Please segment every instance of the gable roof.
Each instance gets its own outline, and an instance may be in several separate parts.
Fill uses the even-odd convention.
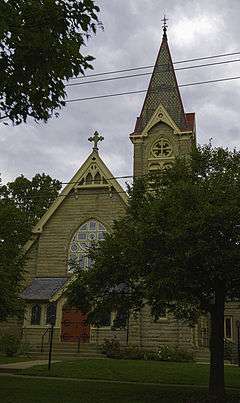
[[[160,104],[162,104],[177,126],[182,130],[186,130],[186,120],[182,101],[173,65],[166,34],[164,34],[160,48],[154,68],[140,116],[137,120],[134,132],[141,132],[145,127]]]
[[[63,202],[70,192],[76,189],[92,187],[97,188],[101,188],[103,187],[111,189],[112,187],[119,195],[119,196],[126,205],[127,201],[127,195],[121,186],[113,176],[110,171],[104,163],[95,149],[92,152],[73,177],[53,203],[48,210],[34,227],[32,231],[34,234],[41,233],[45,224],[46,224],[53,214],[57,209]],[[81,185],[81,182],[93,163],[101,174],[104,179],[104,184],[96,183],[88,184],[90,185],[85,184]],[[26,248],[30,247],[26,246]]]
[[[31,283],[20,295],[21,298],[25,300],[31,300],[29,301],[38,300],[42,300],[47,301],[51,299],[54,295],[55,294],[64,287],[69,280],[69,278],[65,277],[51,278],[46,277],[48,278],[41,277],[43,278],[33,278]]]

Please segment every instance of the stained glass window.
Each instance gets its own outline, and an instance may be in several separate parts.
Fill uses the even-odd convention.
[[[75,234],[71,242],[69,252],[69,270],[70,272],[74,270],[74,264],[78,264],[79,267],[83,269],[91,267],[93,263],[91,259],[88,255],[89,251],[89,248],[98,242],[104,240],[106,232],[105,227],[99,222],[95,220],[90,220],[83,224]]]
[[[172,152],[172,148],[170,144],[166,139],[163,138],[154,143],[154,144],[152,147],[152,152],[153,156],[157,158],[166,157],[170,156]]]

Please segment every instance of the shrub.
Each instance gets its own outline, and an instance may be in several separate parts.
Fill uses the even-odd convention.
[[[193,361],[193,353],[191,352],[176,346],[177,347],[167,346],[169,345],[164,345],[159,348],[157,353],[158,359],[159,361],[163,361],[182,362],[188,362]]]
[[[123,359],[130,359],[139,360],[144,359],[144,352],[141,348],[134,346],[129,346],[125,348],[122,348],[121,350],[121,354]]]
[[[224,339],[224,360],[228,360],[232,363],[238,363],[238,350],[237,345],[230,341],[231,340]]]
[[[31,344],[27,342],[21,342],[18,350],[18,354],[24,356],[30,357],[30,353],[29,353],[31,350]]]
[[[16,356],[20,348],[21,342],[20,338],[14,335],[6,335],[8,334],[4,335],[0,338],[0,350],[5,354],[10,357]]]
[[[160,360],[159,357],[158,353],[154,351],[145,351],[144,354],[144,360],[149,361],[158,361]]]
[[[108,358],[138,360],[166,361],[177,362],[189,362],[193,361],[193,353],[179,347],[174,347],[165,345],[160,347],[157,351],[144,351],[143,349],[136,346],[121,347],[119,342],[116,338],[110,339],[112,340],[105,339],[102,348],[102,353],[106,355]]]
[[[114,338],[110,340],[108,339],[104,339],[104,342],[102,346],[102,353],[106,355],[109,358],[122,358],[121,355],[121,350],[119,341],[115,338]]]

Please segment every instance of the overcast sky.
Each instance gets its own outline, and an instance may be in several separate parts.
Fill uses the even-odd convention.
[[[87,47],[84,51],[97,57],[94,63],[95,73],[112,70],[150,65],[154,64],[162,38],[161,19],[165,11],[168,18],[168,39],[173,61],[177,61],[200,57],[240,51],[240,0],[232,0],[97,0],[101,10],[101,19],[105,29],[90,40]],[[100,147],[100,155],[115,176],[132,174],[132,145],[128,137],[134,127],[136,117],[139,115],[145,94],[139,94],[104,99],[70,103],[60,112],[60,117],[51,119],[47,124],[37,124],[33,122],[15,127],[0,125],[0,172],[4,183],[22,174],[30,178],[36,174],[44,172],[64,182],[69,180],[91,152],[91,145],[87,139],[97,129],[105,138]],[[239,147],[240,137],[239,119],[240,99],[240,79],[228,82],[181,88],[185,112],[196,112],[198,141],[201,145],[213,137],[213,144],[231,147]],[[70,87],[68,91],[69,99],[120,92],[146,89],[150,76]],[[182,84],[227,77],[240,76],[240,61],[223,65],[185,70],[177,72],[178,83]],[[240,59],[240,54],[220,60]],[[195,62],[184,65],[195,65],[203,62]]]

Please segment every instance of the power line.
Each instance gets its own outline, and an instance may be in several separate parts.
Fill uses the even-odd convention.
[[[127,91],[128,92],[115,93],[102,95],[89,97],[70,99],[65,101],[66,103],[82,101],[98,99],[113,97],[136,94],[145,93],[147,92],[147,88],[143,90]],[[240,79],[240,76],[236,76],[234,77],[224,78],[212,80],[203,81],[190,83],[182,84],[179,85],[179,87],[183,87],[199,85],[206,84],[214,83]]]
[[[111,78],[100,79],[89,81],[66,84],[65,87],[75,86],[84,85],[95,83],[110,81],[114,81],[115,80],[132,78],[150,75],[152,74],[152,72],[148,72],[146,73],[142,73],[130,75],[113,77]],[[174,69],[175,71],[192,69],[201,67],[205,67],[219,65],[231,63],[236,62],[240,62],[240,59],[233,59],[233,60],[218,62],[211,63],[198,65],[183,67]]]
[[[136,70],[148,69],[154,67],[154,65],[149,65],[145,66],[142,66],[138,67],[115,70],[104,72],[92,74],[90,74],[83,76],[74,77],[70,80],[80,79],[84,79],[89,77],[93,77],[105,75],[115,74],[119,73],[128,72]],[[240,54],[240,52],[234,52],[232,53],[228,53],[215,55],[190,59],[187,59],[179,61],[173,62],[173,64],[178,64],[192,62],[211,59],[224,57],[238,55]],[[164,66],[165,64],[161,65]]]
[[[84,195],[108,195],[111,193],[110,189],[112,186],[110,183],[107,191],[96,192],[96,189],[86,192],[85,189],[87,188],[79,188],[79,190],[84,190],[83,196]],[[104,179],[108,180],[117,179],[121,179],[138,178],[146,176],[147,175],[137,175],[139,176],[133,175],[125,175],[123,176],[114,176],[106,178]],[[75,189],[70,189],[74,191],[71,193],[66,194],[62,193],[58,194],[53,201],[53,202],[59,197],[65,197],[69,196],[77,198],[79,195],[75,193]],[[29,195],[29,199],[43,198],[45,197],[44,193],[40,193],[42,194]],[[79,184],[79,181],[75,181],[63,182],[59,181],[62,185],[75,184]],[[123,193],[127,194],[127,192],[123,190],[119,191],[115,190],[114,192],[118,194],[123,194]],[[106,183],[106,187],[108,186]]]
[[[120,179],[137,178],[145,176],[143,175],[137,175],[139,176],[131,175],[126,175],[124,176],[114,176],[106,178],[104,179],[109,180],[116,179]],[[68,182],[59,182],[63,185],[70,184],[76,184],[80,182],[78,181],[70,181]]]

